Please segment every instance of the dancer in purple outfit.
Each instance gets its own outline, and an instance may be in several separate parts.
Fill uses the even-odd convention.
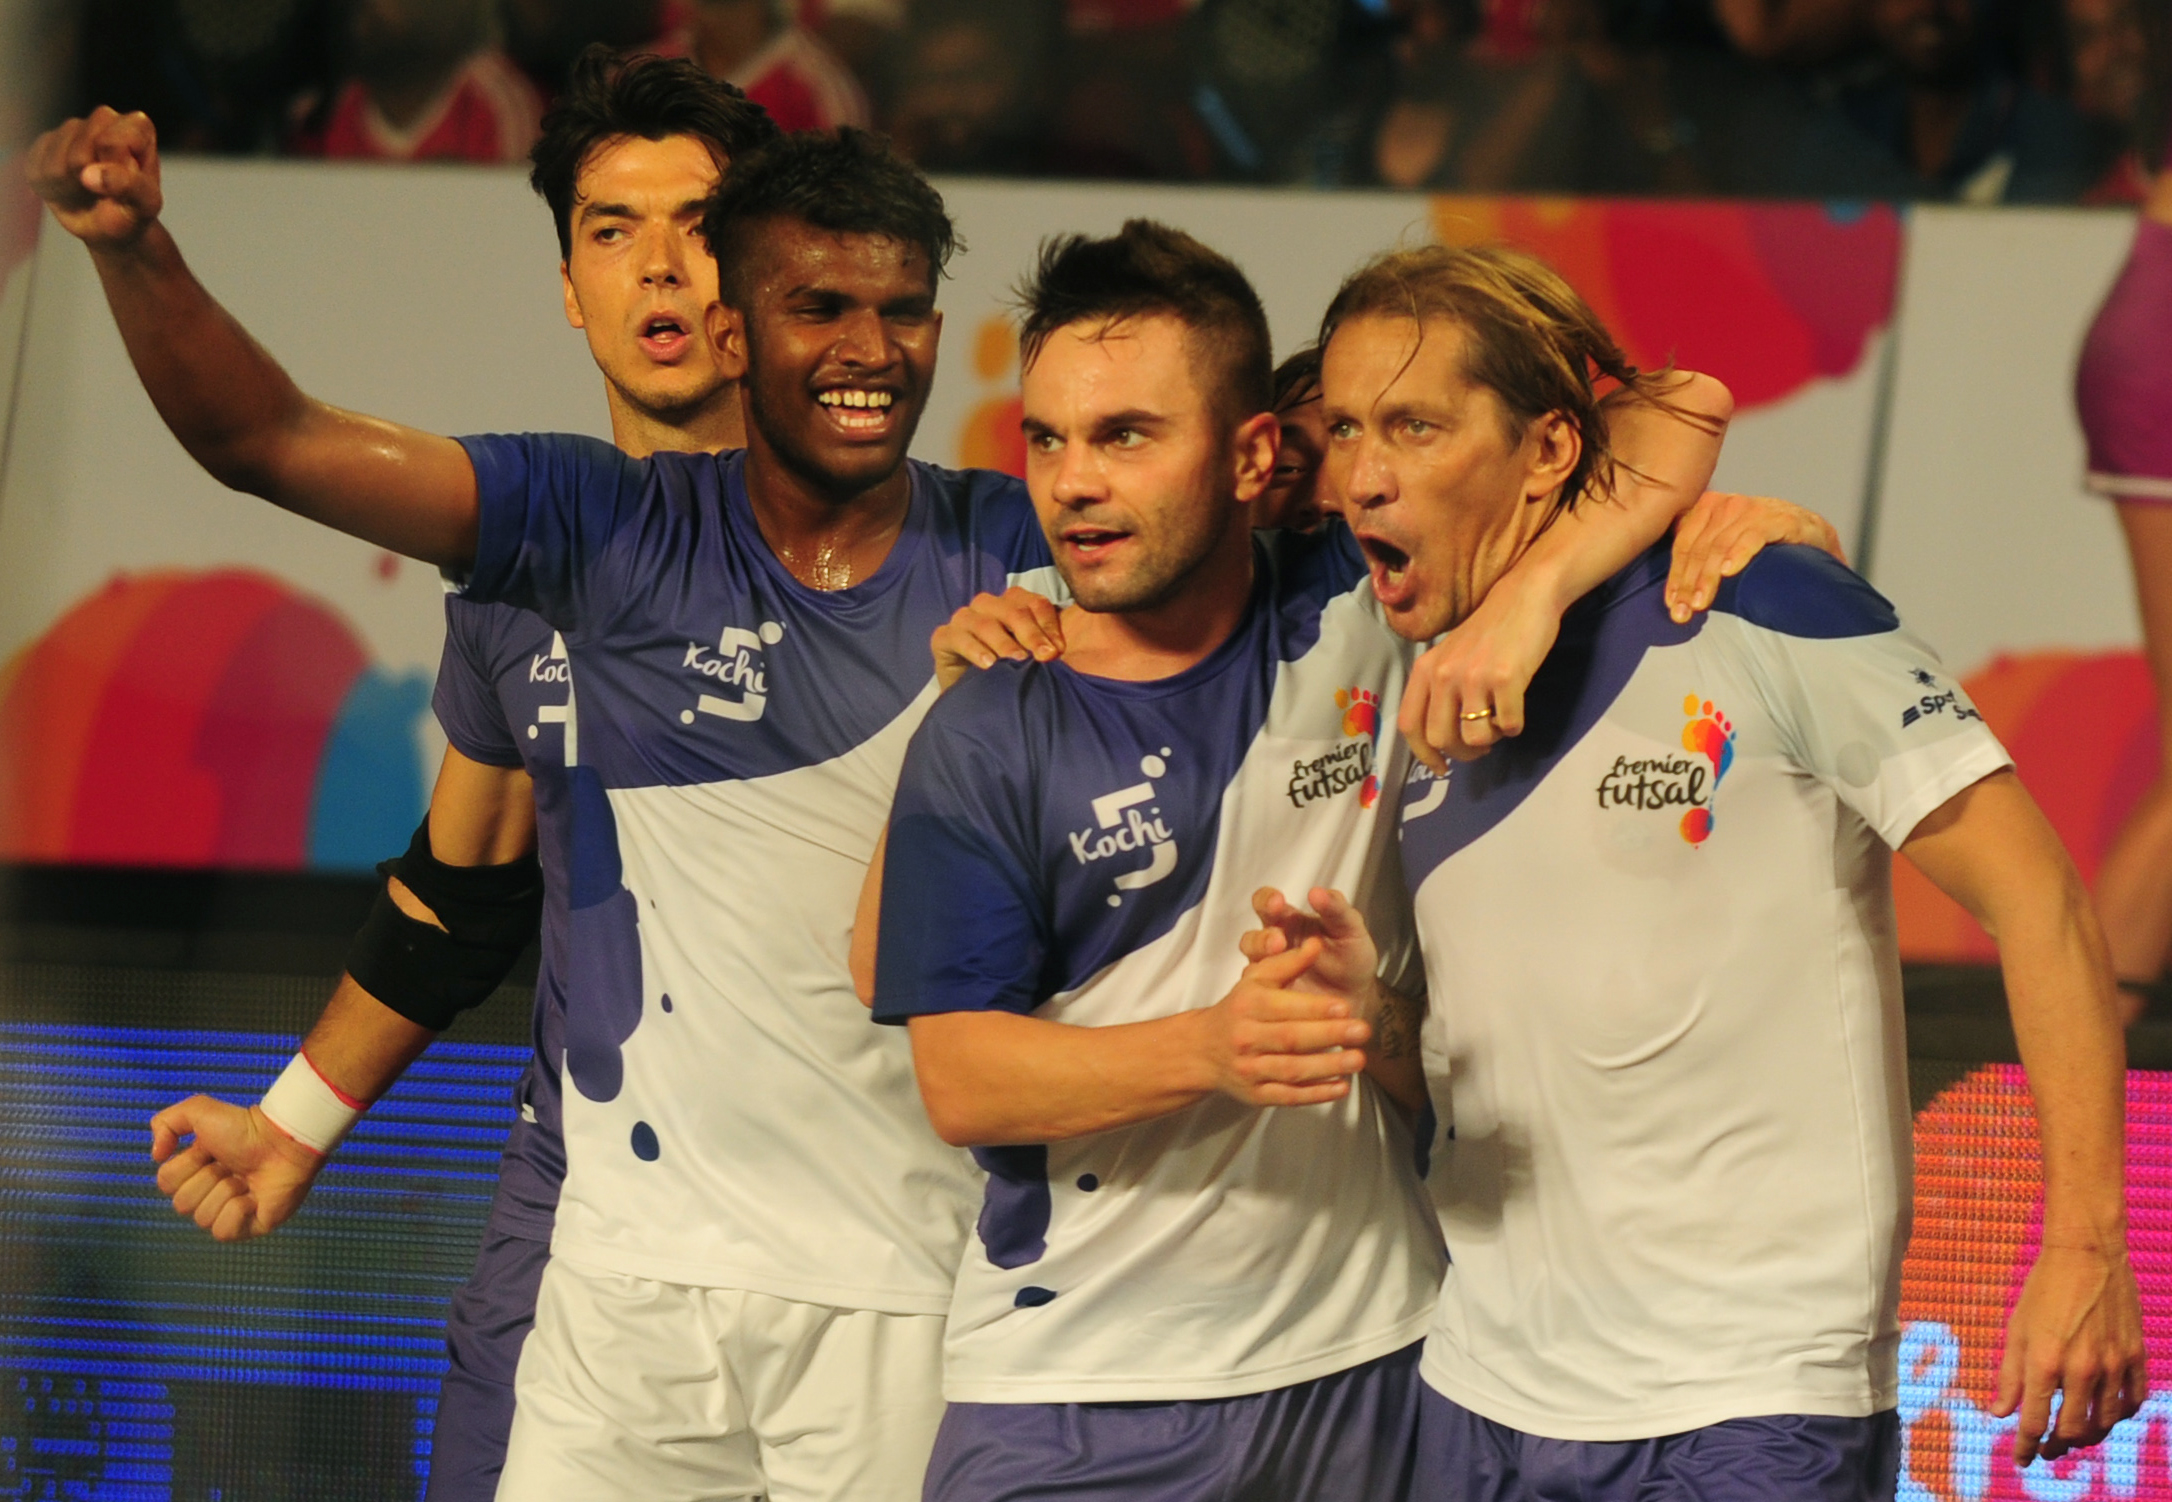
[[[2095,319],[2082,350],[2077,379],[2077,405],[2088,443],[2088,489],[2114,499],[2133,565],[2145,641],[2162,721],[2166,762],[2113,841],[2099,871],[2095,897],[2120,982],[2123,1019],[2130,1025],[2141,1016],[2172,949],[2172,837],[2172,172],[2159,169],[2126,264]]]

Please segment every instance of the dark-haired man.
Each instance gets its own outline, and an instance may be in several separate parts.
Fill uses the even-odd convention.
[[[560,1125],[569,831],[563,745],[570,680],[564,645],[548,623],[524,609],[446,597],[446,641],[434,699],[449,742],[422,840],[398,861],[325,1014],[303,1043],[301,1066],[356,1104],[377,1100],[450,1017],[449,1005],[426,972],[460,973],[457,1002],[487,995],[532,931],[539,875],[544,955],[535,981],[534,1055],[518,1087],[520,1110],[501,1156],[501,1176],[475,1269],[447,1312],[448,1371],[439,1391],[428,1478],[427,1502],[484,1502],[494,1494],[512,1419],[514,1369],[532,1318],[565,1165]],[[739,393],[704,325],[717,285],[699,221],[724,168],[777,133],[758,107],[688,63],[590,50],[577,62],[535,145],[532,183],[551,210],[559,241],[566,310],[603,375],[614,442],[635,458],[660,450],[711,452],[744,446]],[[299,1209],[337,1140],[280,1111],[292,1083],[252,1109],[198,1095],[164,1110],[152,1122],[162,1190],[224,1241],[269,1233]],[[244,1191],[214,1202],[210,1191],[229,1178]]]
[[[1136,220],[1111,239],[1052,241],[1024,295],[1023,408],[1032,499],[1076,604],[1064,613],[1060,662],[996,665],[938,702],[908,748],[889,828],[874,995],[875,1019],[907,1026],[929,1116],[945,1139],[972,1147],[989,1176],[977,1236],[961,1264],[946,1353],[947,1416],[928,1475],[927,1502],[1256,1497],[1286,1502],[1374,1502],[1403,1495],[1416,1416],[1418,1346],[1443,1264],[1413,1159],[1427,1142],[1410,1007],[1395,988],[1416,978],[1388,800],[1408,757],[1385,728],[1416,652],[1389,631],[1344,529],[1252,535],[1247,510],[1269,487],[1276,450],[1265,317],[1240,270],[1188,235]],[[1651,490],[1557,532],[1554,547],[1624,557],[1663,528],[1717,459],[1718,432],[1647,412],[1624,416]],[[1262,915],[1311,932],[1238,974],[1237,943]],[[1713,402],[1712,383],[1684,378],[1676,401]],[[1281,892],[1308,893],[1317,914],[1297,915]]]
[[[1282,433],[1272,480],[1253,512],[1257,527],[1309,531],[1319,527],[1330,513],[1322,505],[1318,473],[1325,453],[1325,429],[1320,415],[1319,350],[1309,345],[1284,359],[1273,372],[1272,407]]]
[[[2016,1462],[2098,1441],[2146,1392],[2140,1311],[2124,1238],[2121,1045],[2104,945],[2073,867],[1960,686],[1869,586],[1820,552],[1788,547],[1762,555],[1696,621],[1676,621],[1660,599],[1665,554],[1655,547],[1573,608],[1526,696],[1524,733],[1476,764],[1414,777],[1399,791],[1402,851],[1431,984],[1425,1053],[1444,1134],[1432,1181],[1452,1259],[1423,1357],[1418,1496],[1433,1502],[1609,1502],[1653,1498],[1890,1502],[1903,1443],[1895,1410],[1906,1372],[1897,1313],[1909,1198],[1909,1111],[1888,853],[1897,847],[1995,934],[2044,1147],[2043,1245],[2010,1318],[1996,1413],[2017,1414]],[[1429,248],[1386,255],[1348,280],[1322,325],[1330,476],[1389,622],[1414,642],[1456,626],[1600,475],[1591,371],[1638,383],[1596,315],[1547,267],[1514,251]],[[1493,704],[1464,699],[1451,712],[1484,720]]]
[[[727,255],[727,297],[709,327],[746,381],[752,430],[743,456],[627,455],[584,439],[544,436],[451,440],[335,410],[306,398],[189,276],[163,227],[150,125],[106,114],[41,141],[32,175],[65,227],[87,240],[138,372],[182,444],[216,475],[300,513],[466,575],[468,597],[535,609],[561,635],[568,657],[565,1116],[568,1167],[534,1329],[522,1349],[517,1417],[499,1494],[511,1498],[911,1498],[939,1413],[940,1329],[973,1192],[970,1163],[928,1130],[903,1038],[867,1028],[845,965],[853,905],[906,737],[930,700],[929,635],[974,595],[1038,576],[1048,552],[1015,480],[908,465],[904,456],[934,371],[937,280],[953,239],[938,195],[862,133],[790,138],[736,162],[704,230]],[[207,1194],[214,1215],[238,1190]]]

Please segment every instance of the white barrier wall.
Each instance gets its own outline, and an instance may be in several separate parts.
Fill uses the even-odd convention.
[[[1871,578],[1959,672],[1973,672],[1999,653],[2054,646],[2082,649],[2130,646],[2140,639],[2128,569],[2112,506],[2083,492],[2084,443],[2072,409],[2075,364],[2083,334],[2123,261],[2134,232],[2131,214],[2069,210],[1975,210],[1925,206],[1910,215],[1887,454],[1871,560]]]

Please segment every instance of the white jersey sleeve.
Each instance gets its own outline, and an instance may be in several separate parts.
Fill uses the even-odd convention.
[[[1804,548],[1782,550],[1728,604],[1752,630],[1746,633],[1774,723],[1793,761],[1825,784],[1892,848],[1899,849],[1923,818],[1970,785],[2013,763],[1981,715],[1926,642],[1900,624],[1890,605],[1868,585],[1823,553]]]

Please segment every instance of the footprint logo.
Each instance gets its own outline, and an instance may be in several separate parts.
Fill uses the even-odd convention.
[[[1345,711],[1342,723],[1342,734],[1347,737],[1364,736],[1372,739],[1377,736],[1379,720],[1378,695],[1372,691],[1362,688],[1351,688],[1338,691],[1335,696],[1336,705]]]
[[[1379,729],[1379,702],[1377,693],[1361,686],[1336,691],[1335,700],[1337,706],[1343,710],[1342,733],[1345,737],[1363,737],[1377,745]],[[1371,808],[1379,797],[1378,773],[1369,770],[1359,792],[1361,808]]]
[[[1689,809],[1682,818],[1680,831],[1684,840],[1694,845],[1703,843],[1709,836],[1714,823],[1710,805],[1733,762],[1735,753],[1735,730],[1728,718],[1711,702],[1693,694],[1685,697],[1684,712],[1689,721],[1683,730],[1682,741],[1685,750],[1708,759],[1712,773],[1706,805]]]

